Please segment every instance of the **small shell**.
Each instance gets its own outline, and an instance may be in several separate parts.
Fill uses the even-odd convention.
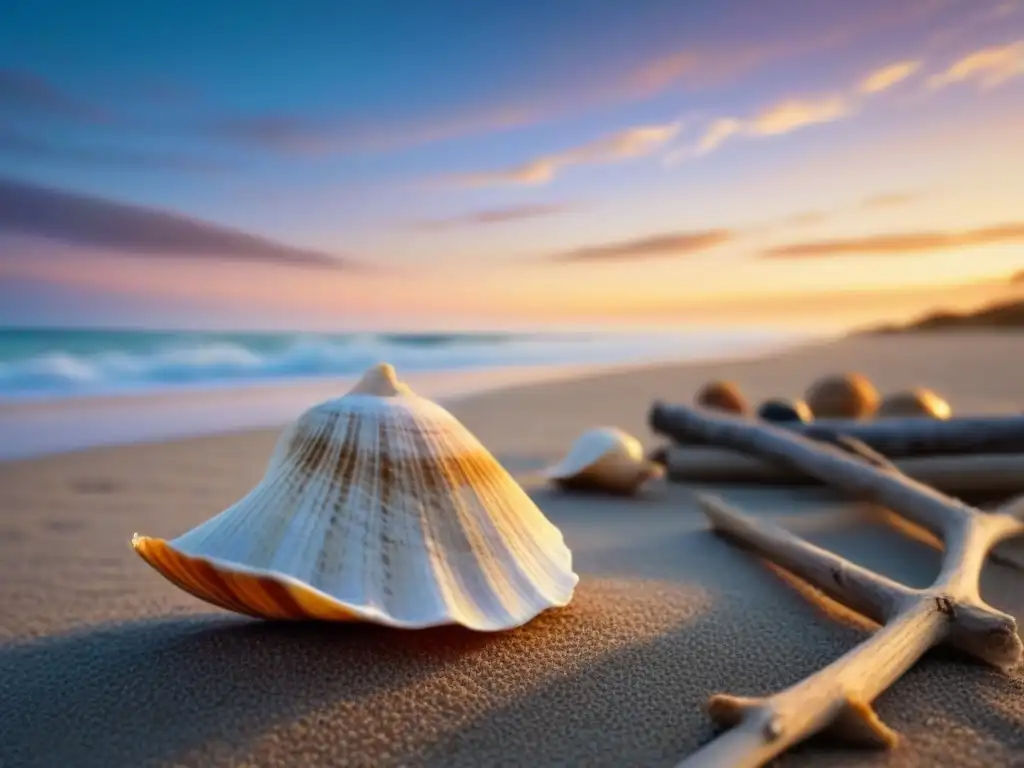
[[[808,405],[802,400],[771,399],[762,403],[757,412],[757,416],[762,420],[775,423],[798,422],[806,423],[812,421],[814,417]]]
[[[876,415],[881,418],[922,417],[943,420],[949,419],[952,414],[951,408],[947,402],[932,390],[925,388],[915,388],[911,390],[892,393],[884,398]]]
[[[813,383],[806,394],[805,400],[815,419],[858,419],[872,417],[878,408],[879,394],[873,384],[863,375],[856,373],[848,373],[822,377]]]
[[[280,438],[263,479],[247,496],[211,519],[171,541],[137,536],[131,542],[139,555],[171,582],[207,602],[236,612],[264,618],[368,621],[408,629],[453,623],[488,632],[520,626],[548,608],[567,605],[578,580],[561,533],[474,436],[441,406],[417,396],[397,381],[390,365],[373,367],[350,393],[307,410]]]
[[[749,412],[749,406],[739,386],[731,381],[717,380],[709,382],[702,387],[695,397],[695,403],[698,407],[739,414],[745,414]]]
[[[636,438],[621,430],[613,427],[601,427],[587,430],[574,443],[567,456],[544,471],[544,475],[564,489],[581,490],[596,490],[628,495],[634,493],[645,481],[662,473],[663,469],[645,457],[641,443]]]

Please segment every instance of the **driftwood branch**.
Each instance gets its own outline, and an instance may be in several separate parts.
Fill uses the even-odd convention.
[[[816,420],[810,423],[794,422],[779,422],[772,426],[809,437],[815,437],[827,433],[836,433],[858,440],[890,459],[914,456],[959,455],[976,453],[997,454],[1009,453],[1016,454],[1024,453],[1024,415],[1002,416],[958,417],[945,420],[921,418],[881,419],[873,421],[839,420]],[[650,413],[650,424],[654,432],[664,435],[684,444],[715,444],[673,417],[679,409],[674,406],[656,406]]]
[[[984,603],[979,594],[979,576],[987,554],[998,542],[1024,532],[1024,498],[988,514],[945,496],[888,465],[876,466],[830,445],[823,445],[792,431],[709,412],[656,404],[650,418],[678,433],[695,436],[703,442],[752,454],[814,476],[861,499],[876,502],[936,534],[945,544],[942,568],[934,583],[926,589],[910,589],[823,550],[774,525],[750,518],[715,497],[699,496],[699,503],[715,530],[756,551],[882,625],[876,633],[830,665],[784,691],[760,699],[715,695],[708,706],[713,720],[728,729],[679,766],[759,766],[812,735],[823,731],[852,744],[882,747],[892,745],[898,737],[875,715],[870,703],[900,677],[930,648],[945,643],[998,668],[1006,670],[1020,662],[1022,647],[1014,619]]]

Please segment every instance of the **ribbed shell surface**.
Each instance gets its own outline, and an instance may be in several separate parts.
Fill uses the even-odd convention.
[[[175,584],[209,602],[243,613],[270,618],[361,620],[411,628],[453,623],[484,631],[518,627],[546,609],[568,604],[578,580],[562,535],[478,440],[441,406],[412,394],[385,397],[358,393],[331,400],[306,412],[278,441],[264,478],[248,495],[218,515],[170,542],[137,536],[133,544],[143,558]]]

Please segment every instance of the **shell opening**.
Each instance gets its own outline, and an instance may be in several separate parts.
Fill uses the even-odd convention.
[[[369,368],[363,375],[357,384],[350,390],[348,394],[364,394],[381,397],[391,397],[412,394],[411,389],[399,380],[394,367],[387,363],[380,363]]]

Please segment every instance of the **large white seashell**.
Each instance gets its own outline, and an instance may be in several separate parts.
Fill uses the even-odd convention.
[[[397,381],[391,365],[372,368],[348,394],[313,407],[280,437],[262,481],[247,496],[206,522],[170,541],[136,535],[132,542],[137,553],[171,582],[201,599],[229,610],[264,618],[366,621],[406,628],[459,624],[477,630],[495,631],[520,626],[549,608],[568,604],[578,580],[561,533],[473,435],[441,406],[418,396]]]
[[[599,427],[585,431],[574,443],[566,457],[543,472],[545,476],[564,488],[594,489],[624,494],[632,494],[647,480],[660,474],[663,468],[645,458],[641,443],[634,437],[616,427]]]

